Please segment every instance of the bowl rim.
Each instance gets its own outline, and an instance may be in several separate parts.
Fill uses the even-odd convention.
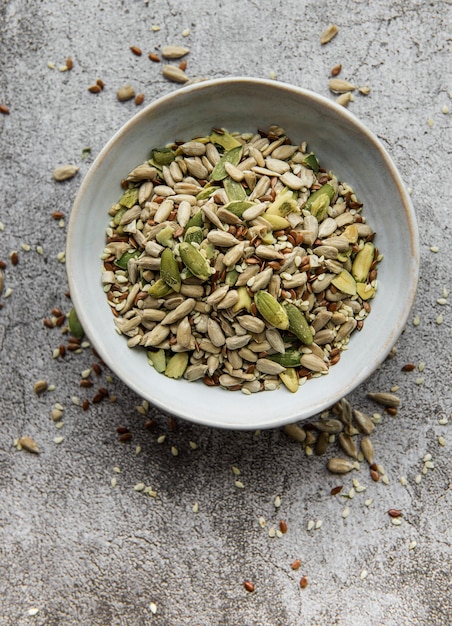
[[[260,86],[282,91],[286,90],[303,98],[328,109],[335,115],[341,117],[367,139],[378,153],[398,189],[399,196],[404,208],[409,228],[412,254],[410,269],[410,288],[406,298],[406,307],[383,350],[378,356],[370,373],[366,367],[344,388],[342,398],[365,381],[369,376],[385,359],[403,331],[414,303],[419,279],[419,233],[415,211],[404,183],[392,159],[376,134],[367,127],[349,110],[324,96],[308,89],[284,82],[267,79],[242,76],[229,77],[204,80],[183,86],[172,92],[156,98],[124,123],[110,138],[100,151],[89,168],[80,185],[73,203],[69,220],[66,241],[66,268],[72,303],[88,338],[104,363],[114,372],[118,372],[114,361],[110,354],[97,344],[89,317],[85,315],[82,295],[79,291],[72,269],[75,260],[72,253],[75,223],[82,206],[85,192],[103,161],[115,145],[138,123],[155,109],[164,106],[170,106],[171,102],[190,92],[205,91],[222,85],[241,84]],[[244,423],[233,424],[219,420],[209,420],[191,413],[169,409],[159,398],[150,397],[145,396],[155,407],[197,424],[211,427],[238,430],[249,430],[274,428],[296,421],[303,421],[331,406],[331,399],[316,404],[308,415],[277,417],[272,420],[266,420],[265,424],[255,423],[251,425]],[[143,391],[129,379],[125,380],[117,374],[126,386],[143,398]]]

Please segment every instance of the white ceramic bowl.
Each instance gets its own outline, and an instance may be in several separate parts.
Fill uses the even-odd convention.
[[[72,300],[84,330],[101,357],[114,373],[143,398],[167,412],[204,425],[236,429],[270,428],[305,419],[329,407],[365,380],[385,359],[404,327],[414,299],[418,277],[419,254],[416,218],[404,185],[391,159],[376,137],[347,110],[328,99],[302,89],[275,81],[244,78],[232,78],[207,81],[182,88],[152,103],[136,115],[115,134],[96,159],[82,183],[71,213],[67,243],[67,269]],[[150,149],[177,140],[187,140],[209,133],[212,128],[222,126],[231,131],[255,132],[259,128],[267,128],[272,124],[283,126],[294,144],[306,140],[324,168],[333,171],[341,180],[350,184],[364,205],[363,213],[377,233],[376,244],[385,257],[379,267],[379,288],[363,330],[353,334],[347,351],[326,376],[310,380],[295,395],[284,390],[262,392],[248,396],[195,382],[170,379],[154,371],[147,363],[145,351],[128,348],[124,337],[115,332],[112,314],[101,285],[101,254],[104,247],[109,208],[121,195],[119,182],[136,166],[148,158]]]

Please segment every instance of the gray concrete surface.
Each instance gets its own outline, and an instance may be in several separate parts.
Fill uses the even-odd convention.
[[[0,258],[7,263],[0,315],[0,552],[0,625],[198,625],[202,626],[383,625],[446,625],[452,623],[451,548],[451,306],[437,304],[445,289],[451,292],[451,118],[442,107],[452,108],[451,36],[452,6],[448,1],[244,1],[42,0],[3,0],[0,4],[0,103],[9,106],[10,115],[0,115]],[[368,390],[386,391],[398,384],[402,405],[396,418],[385,414],[372,436],[377,459],[386,471],[389,484],[372,482],[365,464],[354,474],[336,478],[326,471],[326,459],[339,453],[334,444],[324,457],[311,456],[279,430],[256,433],[218,431],[168,419],[151,408],[145,416],[136,409],[142,401],[104,370],[89,389],[79,387],[80,373],[96,361],[89,347],[54,360],[51,353],[65,340],[60,328],[46,329],[42,323],[54,307],[70,310],[64,264],[56,259],[65,246],[66,226],[52,219],[52,212],[61,211],[67,220],[76,191],[93,158],[113,133],[138,110],[134,102],[118,103],[114,92],[128,81],[149,101],[180,87],[161,78],[161,65],[150,62],[146,54],[172,42],[189,46],[188,76],[250,75],[291,82],[330,97],[327,86],[331,67],[342,62],[341,77],[372,88],[368,97],[357,94],[349,109],[376,133],[397,164],[411,192],[421,231],[421,274],[418,298],[396,355],[348,398],[353,406],[372,413],[379,409],[365,397]],[[66,162],[80,165],[78,176],[62,185],[52,180],[53,168]],[[71,398],[90,399],[104,386],[117,402],[104,401],[84,411]],[[13,442],[26,433],[40,444],[40,455],[17,450]],[[331,21],[339,26],[339,35],[325,47],[319,44],[320,33]],[[49,415],[56,401],[64,406],[63,426],[59,430]],[[47,379],[56,389],[37,396],[32,387],[37,379]],[[122,424],[131,430],[132,441],[120,444],[116,428]],[[387,512],[391,507],[403,510],[402,524],[394,526]],[[99,77],[105,82],[105,91],[95,96],[86,90]],[[289,529],[282,538],[268,536],[284,518]],[[355,477],[368,490],[346,499]],[[156,498],[133,490],[140,481],[155,490]],[[244,488],[236,488],[232,466],[239,467]],[[58,71],[69,55],[75,64],[70,72]],[[431,454],[434,467],[423,471],[425,454]],[[142,47],[143,57],[132,56],[130,45]],[[406,362],[417,364],[414,372],[400,372]],[[253,581],[255,593],[246,593],[243,581]],[[19,264],[12,265],[9,253],[18,250]],[[295,557],[302,560],[298,572],[289,567]],[[330,489],[343,484],[343,493],[332,497]],[[153,431],[143,427],[149,417],[156,421]],[[308,530],[309,521],[323,521],[320,528]],[[300,589],[300,576],[308,577],[308,587]],[[83,161],[81,152],[88,146],[92,153]],[[410,323],[417,314],[420,325]]]

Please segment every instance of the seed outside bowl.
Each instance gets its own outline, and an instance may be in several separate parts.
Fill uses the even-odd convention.
[[[306,419],[328,408],[363,382],[383,362],[400,335],[408,319],[417,288],[419,265],[418,229],[414,210],[404,184],[392,160],[375,135],[348,111],[331,100],[301,88],[269,80],[238,77],[204,81],[182,88],[151,103],[125,124],[110,140],[97,157],[83,181],[74,203],[69,223],[66,253],[66,264],[72,301],[84,330],[102,359],[121,380],[143,398],[166,412],[203,425],[240,430],[271,428]],[[340,181],[348,183],[364,205],[362,214],[376,231],[375,243],[384,257],[379,266],[377,295],[371,302],[372,310],[360,332],[353,333],[348,348],[327,375],[310,380],[294,394],[284,388],[248,395],[194,382],[170,379],[156,372],[148,364],[145,350],[129,349],[125,337],[116,334],[112,314],[101,284],[101,255],[105,245],[105,231],[109,221],[108,210],[121,196],[120,183],[132,169],[147,159],[152,148],[180,140],[187,141],[207,134],[215,127],[223,127],[230,131],[253,132],[274,124],[283,127],[294,144],[307,141],[309,150],[314,150],[323,168],[334,172]]]

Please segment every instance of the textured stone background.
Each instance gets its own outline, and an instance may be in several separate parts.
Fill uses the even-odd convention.
[[[452,7],[450,1],[243,1],[4,0],[0,4],[0,102],[10,106],[10,115],[0,115],[0,258],[6,261],[5,286],[0,313],[0,599],[0,625],[169,625],[236,626],[448,624],[452,621],[451,551],[452,517],[451,425],[438,423],[451,415],[451,307],[436,304],[445,288],[451,292],[451,117],[441,110],[452,105],[451,39]],[[378,460],[388,473],[389,485],[372,482],[364,465],[354,476],[368,489],[351,500],[329,494],[340,483],[348,493],[353,476],[333,477],[325,470],[326,458],[338,452],[333,446],[324,458],[309,455],[280,430],[255,433],[218,431],[177,420],[176,426],[151,409],[144,416],[135,409],[142,401],[104,371],[91,390],[79,388],[80,372],[96,361],[90,349],[55,360],[51,353],[63,340],[60,329],[47,330],[42,323],[55,305],[69,311],[65,266],[55,258],[64,249],[66,230],[50,217],[58,209],[68,218],[77,189],[92,160],[112,134],[138,110],[133,102],[120,104],[115,91],[129,81],[149,101],[180,87],[161,78],[161,66],[150,62],[146,54],[172,42],[190,47],[187,72],[192,77],[271,76],[330,96],[327,85],[332,65],[343,63],[342,77],[373,89],[368,97],[357,94],[349,109],[375,132],[392,156],[412,194],[421,232],[421,271],[419,291],[412,316],[419,315],[420,326],[408,324],[394,357],[348,398],[353,405],[371,413],[378,409],[366,399],[367,390],[387,390],[398,384],[402,405],[397,418],[385,414],[372,437]],[[73,396],[91,399],[101,385],[118,401],[98,403],[85,412],[71,401]],[[53,167],[68,162],[81,166],[77,177],[61,185],[52,180]],[[12,442],[27,433],[40,444],[40,455],[17,451]],[[319,46],[320,34],[330,21],[339,25],[339,34],[328,46]],[[49,414],[55,402],[64,404],[64,426],[58,431]],[[269,538],[267,530],[285,518],[289,530],[283,538]],[[32,384],[45,377],[56,389],[36,397]],[[126,425],[134,435],[130,444],[119,443],[116,426]],[[394,527],[386,511],[392,507],[403,509],[403,525]],[[100,76],[107,85],[101,95],[90,94],[86,88]],[[401,373],[405,362],[426,363],[424,372]],[[139,481],[154,488],[156,499],[133,490]],[[232,466],[240,467],[244,490],[235,487]],[[422,475],[423,458],[430,452],[435,468]],[[75,63],[71,72],[58,71],[69,55]],[[320,529],[307,531],[308,520],[324,521]],[[243,580],[253,580],[256,593],[245,592]],[[143,428],[150,416],[157,422],[154,432]],[[13,267],[8,256],[17,249],[20,263]],[[289,568],[294,558],[303,560],[298,573]],[[140,59],[129,51],[131,44],[143,48]],[[299,589],[300,576],[308,576],[308,588]],[[91,156],[82,161],[83,148],[91,147]],[[260,515],[268,521],[265,530],[258,525]],[[347,505],[351,512],[346,520],[340,515]],[[440,325],[435,320],[441,311],[445,321]],[[278,494],[282,507],[273,506]]]

